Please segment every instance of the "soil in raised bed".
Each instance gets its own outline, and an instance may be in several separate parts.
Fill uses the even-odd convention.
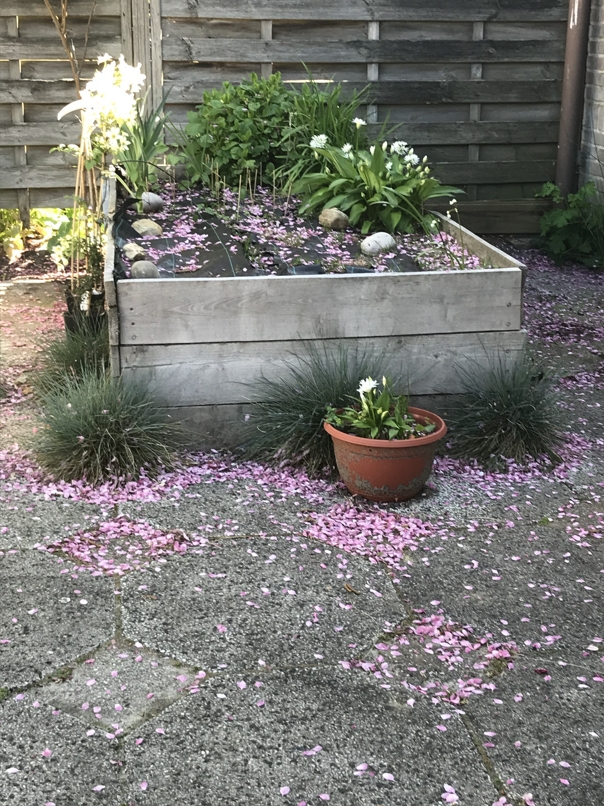
[[[160,276],[213,277],[243,277],[271,275],[297,275],[336,273],[444,271],[483,268],[479,258],[466,252],[453,238],[443,233],[434,235],[397,235],[395,248],[372,259],[362,254],[360,244],[364,236],[353,227],[340,232],[322,228],[316,219],[305,219],[298,215],[299,200],[275,196],[268,190],[260,188],[252,195],[239,201],[235,192],[225,189],[217,196],[204,189],[172,190],[166,186],[162,194],[166,202],[165,209],[152,217],[164,229],[161,237],[136,239],[145,250],[147,258],[159,266]],[[127,270],[130,262],[124,260]]]

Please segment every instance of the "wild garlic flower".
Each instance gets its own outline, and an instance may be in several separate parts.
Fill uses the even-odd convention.
[[[350,154],[351,151],[352,153],[353,148],[352,144],[348,143],[345,143],[342,147],[342,152],[346,155]]]
[[[363,126],[367,125],[366,121],[360,118],[356,117],[357,118],[354,118],[352,122],[354,123],[357,129],[358,129],[362,126]]]
[[[385,151],[386,151],[388,147],[388,143],[385,139],[382,144],[382,150]]]
[[[390,148],[391,152],[396,154],[401,155],[405,154],[408,149],[407,146],[409,145],[404,141],[396,141],[391,144]]]
[[[411,165],[417,165],[420,161],[418,154],[412,153],[411,152],[404,156],[404,161]]]
[[[328,143],[328,136],[324,134],[318,134],[320,135],[315,135],[311,138],[310,143],[310,147],[314,149],[321,149],[325,148]]]
[[[393,166],[393,165],[392,161],[388,161],[386,164],[386,167],[388,171],[392,170]]]
[[[361,397],[368,392],[376,388],[377,388],[378,382],[369,377],[360,382],[358,389],[358,391]]]
[[[376,146],[372,145],[369,150],[371,155],[373,155],[375,151],[375,147]]]

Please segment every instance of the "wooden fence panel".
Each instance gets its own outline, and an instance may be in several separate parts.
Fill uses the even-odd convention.
[[[265,76],[279,70],[287,81],[305,80],[307,67],[318,81],[343,81],[345,95],[369,85],[368,106],[362,110],[375,134],[386,121],[392,137],[406,140],[433,162],[438,176],[465,189],[472,204],[500,199],[532,199],[537,188],[554,177],[568,0],[368,0],[178,0],[105,0],[96,2],[89,32],[83,79],[91,76],[97,56],[105,52],[142,64],[154,105],[169,89],[168,108],[177,124],[186,121],[186,113],[202,101],[204,91],[227,81],[237,81],[253,71]],[[71,72],[48,12],[39,0],[1,0],[0,13],[0,206],[55,202],[70,195],[73,175],[68,159],[44,154],[44,148],[78,139],[75,119],[57,122],[57,111],[76,96]],[[69,0],[69,31],[80,56],[93,0]]]

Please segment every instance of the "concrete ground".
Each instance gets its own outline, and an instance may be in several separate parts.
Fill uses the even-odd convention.
[[[603,512],[604,460],[601,426],[604,325],[602,279],[583,270],[553,270],[533,255],[526,303],[532,345],[563,379],[557,388],[572,433],[582,439],[559,473],[479,474],[464,465],[441,462],[424,496],[405,506],[373,507],[351,502],[344,490],[241,469],[214,473],[187,487],[176,479],[148,496],[74,493],[75,499],[6,471],[0,483],[0,803],[12,806],[183,806],[312,805],[327,802],[349,806],[493,806],[593,806],[604,802],[604,538]]]

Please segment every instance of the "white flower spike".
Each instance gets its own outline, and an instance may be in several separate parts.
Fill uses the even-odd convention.
[[[359,394],[363,397],[363,395],[377,387],[377,382],[370,377],[368,377],[360,382],[358,389]]]

